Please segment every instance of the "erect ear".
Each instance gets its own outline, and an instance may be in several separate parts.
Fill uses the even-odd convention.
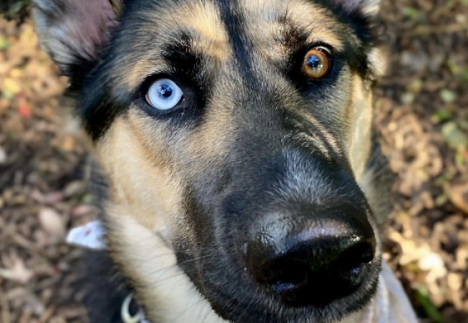
[[[387,65],[387,52],[380,37],[383,35],[379,16],[382,0],[328,0],[346,13],[357,17],[366,19],[371,33],[371,36],[379,45],[373,46],[368,54],[368,62],[369,66],[373,72],[374,79],[379,77],[386,73]]]
[[[117,18],[122,6],[122,0],[33,0],[34,6],[34,19],[41,43],[46,50],[60,67],[62,72],[66,75],[70,75],[70,65],[79,64],[84,61],[91,62],[97,60],[100,52],[103,48],[111,33],[117,26]]]
[[[347,11],[351,13],[359,12],[369,17],[373,17],[379,14],[381,2],[381,0],[331,0]]]

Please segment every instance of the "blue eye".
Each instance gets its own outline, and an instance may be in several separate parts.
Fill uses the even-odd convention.
[[[160,110],[168,110],[173,108],[178,105],[181,100],[183,96],[183,91],[178,87],[176,83],[169,79],[160,79],[152,84],[149,89],[147,93],[146,98],[147,102],[153,107]]]

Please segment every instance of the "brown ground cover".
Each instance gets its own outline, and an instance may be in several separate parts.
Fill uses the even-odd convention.
[[[404,284],[423,322],[468,323],[468,0],[390,0],[385,2],[383,12],[390,36],[391,59],[388,75],[379,86],[375,124],[381,133],[384,150],[396,175],[394,216],[389,229],[386,256]],[[69,116],[60,99],[66,80],[58,77],[56,68],[39,48],[37,38],[27,17],[10,21],[0,17],[0,323],[85,323],[85,313],[80,304],[82,294],[77,285],[77,261],[81,251],[66,246],[62,241],[68,228],[87,222],[94,217],[93,199],[86,189],[89,178],[89,160],[82,140],[77,139],[77,126]],[[8,10],[17,17],[24,1],[8,0],[0,4],[0,11]]]

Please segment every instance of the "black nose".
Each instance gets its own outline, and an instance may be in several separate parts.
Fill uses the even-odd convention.
[[[356,291],[366,277],[366,273],[371,265],[375,252],[375,239],[372,228],[366,219],[356,221],[356,217],[343,215],[339,217],[333,216],[310,221],[306,219],[298,220],[293,217],[274,220],[263,226],[257,232],[254,239],[248,244],[246,256],[247,266],[257,283],[279,297],[281,301],[290,306],[325,305],[349,295]]]

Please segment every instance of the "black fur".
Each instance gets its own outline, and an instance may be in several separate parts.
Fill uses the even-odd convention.
[[[84,258],[86,269],[86,274],[82,279],[86,289],[86,296],[84,302],[88,312],[90,323],[123,323],[121,315],[122,304],[131,291],[126,285],[123,279],[120,275],[105,251],[88,251]]]

